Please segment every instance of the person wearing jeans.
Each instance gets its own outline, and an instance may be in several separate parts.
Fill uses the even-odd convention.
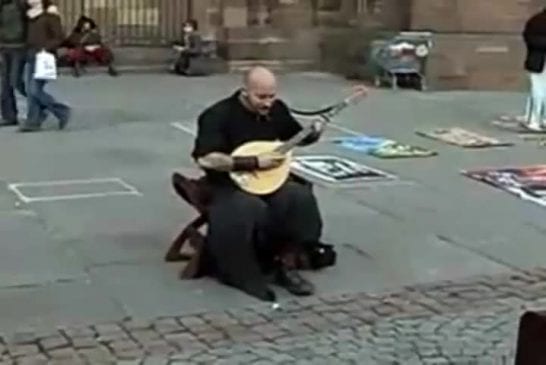
[[[58,101],[51,95],[45,91],[47,80],[39,80],[34,78],[34,73],[36,62],[36,53],[30,52],[27,56],[26,63],[25,78],[25,82],[28,94],[27,124],[21,127],[22,132],[38,131],[43,123],[47,118],[49,110],[59,121],[59,129],[64,129],[69,120],[70,114],[70,108],[66,105]]]
[[[70,118],[71,111],[70,107],[56,100],[53,96],[46,92],[45,88],[47,84],[47,80],[39,80],[34,78],[34,73],[36,65],[36,57],[39,52],[44,51],[54,53],[64,40],[64,36],[60,17],[58,13],[57,7],[52,4],[50,0],[26,0],[29,8],[27,12],[29,20],[28,26],[27,47],[28,48],[25,75],[26,90],[28,97],[28,110],[26,123],[20,127],[20,131],[24,132],[28,132],[40,130],[42,124],[47,117],[47,111],[51,112],[59,121],[59,129],[64,129]]]
[[[2,120],[0,122],[0,126],[18,125],[18,112],[15,91],[16,90],[22,95],[26,97],[23,75],[25,60],[25,43],[27,23],[24,0],[0,0],[0,56],[1,60],[0,73],[1,84],[0,107]]]

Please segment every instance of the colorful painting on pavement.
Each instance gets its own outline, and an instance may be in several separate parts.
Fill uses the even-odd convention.
[[[495,138],[482,135],[462,128],[455,127],[453,128],[440,128],[423,131],[417,131],[416,133],[421,136],[465,148],[480,148],[497,147],[512,146],[513,142],[502,141]]]
[[[348,149],[361,152],[380,158],[405,158],[428,157],[436,155],[436,152],[424,148],[400,143],[393,140],[382,138],[384,137],[361,135],[363,136],[345,137],[332,139],[334,143]]]
[[[463,171],[464,175],[472,179],[486,183],[517,196],[522,199],[531,201],[542,206],[546,206],[546,165],[529,165],[531,166],[501,168],[493,169],[482,169],[467,171]]]
[[[292,163],[292,169],[294,173],[314,178],[320,182],[332,184],[342,185],[392,180],[397,178],[396,177],[383,171],[366,166],[346,158],[333,155],[307,155],[295,157]]]

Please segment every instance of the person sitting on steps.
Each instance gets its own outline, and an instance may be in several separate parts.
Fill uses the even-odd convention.
[[[107,66],[108,72],[111,76],[117,76],[118,72],[113,65],[114,59],[113,53],[104,43],[100,34],[98,26],[94,20],[85,16],[81,16],[72,32],[63,44],[68,49],[65,58],[67,62],[73,69],[74,76],[79,77],[81,74],[81,67],[92,62],[96,63],[100,66]]]
[[[196,20],[188,20],[183,25],[182,39],[174,43],[173,48],[178,54],[173,66],[173,70],[176,74],[190,76],[195,73],[202,73],[198,70],[201,68],[199,64],[194,64],[199,62],[199,60],[203,53],[201,36],[197,32],[198,28],[198,24]],[[193,71],[195,68],[196,72]]]

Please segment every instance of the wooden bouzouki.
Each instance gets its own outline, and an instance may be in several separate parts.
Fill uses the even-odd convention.
[[[274,152],[287,156],[282,164],[275,168],[267,170],[258,170],[250,172],[233,172],[229,174],[231,178],[239,188],[249,193],[256,195],[265,195],[273,193],[282,186],[289,177],[292,157],[292,150],[314,131],[313,125],[308,125],[286,142],[276,141],[255,141],[246,143],[235,149],[231,155],[232,157],[245,156],[256,156],[261,154]],[[359,98],[365,94],[365,88],[356,88],[356,90],[351,96],[339,103],[331,107],[325,109],[320,115],[321,119],[318,121],[324,124],[330,122],[331,118],[336,115]],[[316,114],[311,112],[308,113],[302,112],[302,114]]]

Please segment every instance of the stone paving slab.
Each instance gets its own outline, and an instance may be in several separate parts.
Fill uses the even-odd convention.
[[[77,327],[65,327],[49,331],[16,333],[10,336],[4,336],[0,342],[0,353],[4,362],[30,363],[34,361],[59,360],[88,364],[132,361],[136,364],[223,363],[252,364],[259,363],[280,364],[327,363],[331,361],[342,364],[505,364],[514,357],[519,318],[525,309],[536,309],[546,306],[545,284],[546,270],[538,268],[533,271],[474,277],[463,282],[449,281],[409,287],[402,291],[374,295],[365,293],[349,293],[284,301],[278,310],[272,309],[270,304],[262,303],[238,309],[211,312],[205,311],[187,315],[142,320],[134,318]]]
[[[68,282],[62,282],[46,285],[15,288],[5,288],[0,291],[0,306],[2,310],[0,314],[0,331],[11,335],[19,331],[27,332],[28,330],[53,328],[62,323],[74,325],[79,325],[96,321],[108,321],[126,317],[121,305],[110,298],[104,296],[101,290],[97,285],[86,280],[77,280]]]
[[[81,279],[86,276],[85,272],[81,269],[80,262],[73,251],[65,250],[60,243],[56,242],[50,238],[46,229],[36,215],[30,214],[25,214],[21,211],[15,209],[9,213],[0,214],[0,288],[29,286],[60,281],[67,281]]]
[[[178,313],[182,310],[190,312],[201,310],[220,310],[226,307],[240,307],[248,304],[249,300],[255,300],[241,292],[225,286],[217,284],[215,280],[209,279],[190,281],[180,281],[179,276],[181,264],[174,264],[158,266],[155,262],[142,262],[135,264],[124,264],[100,266],[90,268],[90,276],[94,282],[100,282],[108,296],[119,302],[123,303],[127,315],[142,318],[155,317],[171,313]],[[157,299],[159,298],[169,298],[168,301]],[[140,280],[135,280],[136,276]]]

